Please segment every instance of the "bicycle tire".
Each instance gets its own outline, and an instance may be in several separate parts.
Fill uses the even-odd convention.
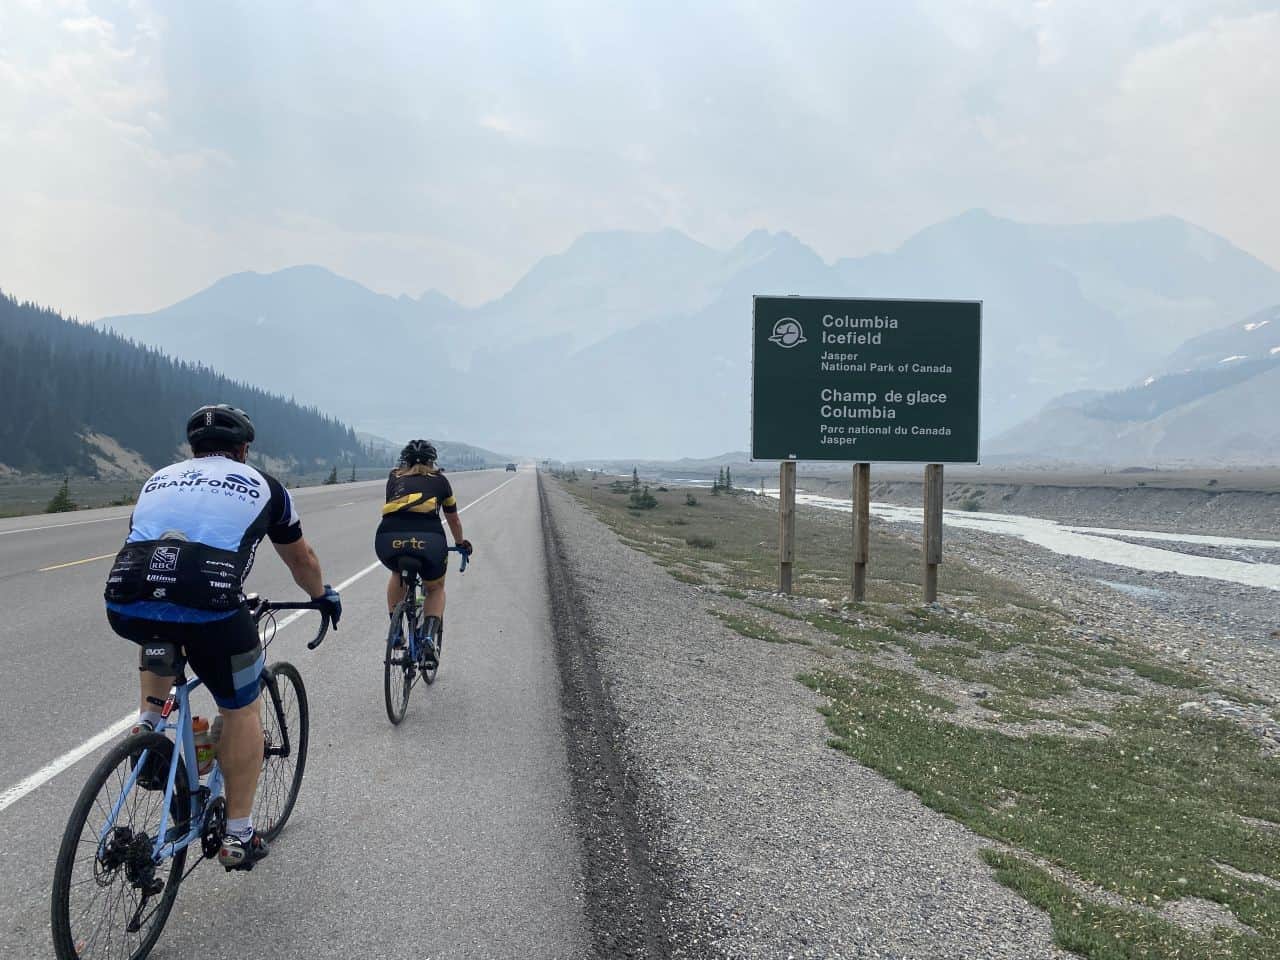
[[[79,794],[63,833],[57,857],[51,901],[51,922],[54,950],[58,960],[86,960],[106,956],[141,960],[149,954],[163,931],[182,880],[187,851],[186,846],[156,867],[157,876],[167,866],[168,874],[142,929],[134,934],[127,930],[128,919],[140,903],[129,877],[128,847],[115,849],[114,856],[124,858],[113,866],[104,863],[101,844],[95,839],[84,840],[84,831],[96,813],[101,822],[90,837],[101,831],[130,773],[130,757],[142,749],[153,750],[167,771],[174,745],[162,733],[140,733],[117,743],[97,765]],[[154,839],[144,830],[139,835],[135,815],[142,804],[155,814],[157,827],[164,791],[144,791],[135,785],[127,795],[112,830],[129,829],[131,844],[137,844],[140,857]],[[93,906],[119,879],[119,893],[107,892],[103,905],[109,914],[118,914],[123,937],[120,947],[108,938],[105,951],[97,950],[103,915],[91,934],[85,928]],[[170,805],[171,835],[185,831],[191,806],[184,761],[179,756],[174,791]],[[83,851],[86,845],[91,849],[93,872],[83,879],[74,879],[76,864],[84,862]],[[90,903],[73,919],[73,891],[84,888]],[[113,797],[110,788],[113,779],[118,786]],[[127,827],[121,824],[126,814],[130,822]]]
[[[264,757],[254,801],[253,816],[255,830],[269,843],[277,837],[293,812],[304,773],[309,743],[309,705],[305,688],[299,672],[291,663],[281,661],[264,668],[261,680],[261,692],[264,740]],[[289,755],[272,754],[285,745],[284,731],[288,732]]]
[[[396,647],[397,639],[407,638],[412,625],[406,611],[406,601],[401,601],[395,608],[388,633],[384,663],[384,699],[388,718],[393,725],[398,725],[404,720],[413,683],[414,666],[407,645]]]

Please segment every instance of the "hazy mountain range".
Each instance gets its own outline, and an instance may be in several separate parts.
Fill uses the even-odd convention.
[[[1185,342],[1280,301],[1280,274],[1222,238],[1173,217],[1129,223],[1050,226],[1022,224],[973,211],[928,228],[892,252],[828,263],[790,234],[755,232],[725,252],[701,244],[678,232],[586,234],[563,252],[540,261],[505,295],[480,307],[466,308],[433,291],[416,298],[383,296],[317,266],[230,276],[170,308],[101,321],[126,335],[327,409],[364,430],[387,436],[463,436],[493,448],[564,457],[644,456],[668,458],[745,447],[748,443],[751,296],[760,293],[984,300],[983,434],[1001,435],[1065,392],[1122,388],[1151,375]]]
[[[990,454],[1100,462],[1154,463],[1223,461],[1280,463],[1280,307],[1271,307],[1240,321],[1189,340],[1176,349],[1140,383],[1119,392],[1086,391],[1060,397],[1035,416],[993,440],[987,447]]]

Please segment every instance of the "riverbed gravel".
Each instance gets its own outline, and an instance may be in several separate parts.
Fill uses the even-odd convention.
[[[620,725],[618,750],[635,791],[653,855],[678,873],[670,909],[682,928],[709,931],[705,942],[683,954],[741,958],[1004,958],[1026,960],[1070,957],[1053,945],[1048,918],[996,881],[977,853],[990,843],[922,805],[916,797],[831,749],[818,698],[794,678],[819,664],[811,648],[742,638],[706,612],[714,596],[675,580],[645,556],[628,548],[554,483],[544,479],[547,507],[566,546],[561,559],[575,595],[579,630],[585,631]]]
[[[1075,631],[1084,638],[1122,637],[1142,643],[1161,659],[1196,666],[1217,682],[1235,690],[1235,700],[1209,695],[1183,705],[1185,711],[1230,720],[1258,739],[1263,755],[1280,757],[1280,713],[1274,705],[1280,701],[1280,591],[1250,587],[1226,581],[1162,572],[1144,571],[1061,554],[1013,537],[949,526],[944,532],[944,557],[939,590],[946,593],[946,562],[958,560],[1011,581],[1028,593],[1068,613],[1075,619]],[[823,523],[848,526],[849,514],[803,506],[798,508]],[[920,541],[920,523],[878,521],[908,540]],[[1197,545],[1153,540],[1149,545],[1204,556]],[[1183,526],[1174,532],[1210,535],[1213,531]],[[1274,551],[1259,551],[1272,556],[1258,562],[1274,562]],[[1267,706],[1249,703],[1256,698]]]

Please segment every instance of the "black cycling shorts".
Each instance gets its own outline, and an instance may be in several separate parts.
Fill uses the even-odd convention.
[[[257,629],[247,609],[243,607],[228,617],[207,623],[187,623],[141,619],[107,610],[108,623],[117,634],[139,645],[154,641],[166,641],[179,644],[185,649],[187,660],[196,676],[206,685],[219,707],[234,709],[248,706],[258,698],[264,659]]]
[[[428,532],[397,532],[380,530],[375,536],[375,553],[384,566],[393,571],[397,569],[396,558],[410,555],[423,563],[422,578],[424,582],[432,582],[444,578],[447,568],[448,546],[444,533]]]

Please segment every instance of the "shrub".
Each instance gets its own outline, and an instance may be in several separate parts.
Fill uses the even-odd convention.
[[[645,485],[642,490],[633,490],[630,495],[628,508],[634,510],[645,510],[655,508],[658,504],[657,499],[651,494],[647,485]]]
[[[697,535],[686,538],[686,544],[692,547],[702,549],[713,549],[716,545],[716,541],[711,538]]]
[[[976,497],[968,497],[960,502],[959,507],[962,511],[973,512],[980,510],[981,504]]]
[[[77,505],[71,498],[69,492],[69,478],[65,478],[62,485],[46,507],[45,512],[50,513],[69,512],[78,509]]]
[[[687,493],[685,501],[686,506],[695,507],[699,505],[697,498],[691,493]]]

